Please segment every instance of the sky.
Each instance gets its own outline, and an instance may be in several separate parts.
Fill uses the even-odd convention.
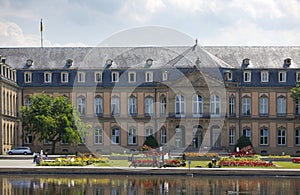
[[[43,19],[44,30],[43,35],[43,46],[48,47],[77,47],[109,45],[118,46],[123,46],[132,42],[137,42],[141,45],[168,45],[189,45],[197,38],[199,44],[205,46],[300,46],[300,0],[294,0],[167,0],[0,0],[0,47],[39,47],[41,43],[40,20]]]

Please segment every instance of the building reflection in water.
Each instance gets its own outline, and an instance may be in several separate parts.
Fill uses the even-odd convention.
[[[75,175],[67,176],[63,175],[59,176],[54,176],[50,175],[38,176],[23,175],[7,176],[0,176],[1,188],[1,194],[6,195],[21,195],[58,194],[71,195],[75,194],[86,195],[154,195],[176,194],[201,195],[211,194],[213,195],[226,194],[300,194],[300,182],[299,178],[288,178],[262,177],[258,178],[254,177],[199,177],[201,176],[192,177],[176,176],[178,177],[164,176],[106,176],[102,175],[98,176]]]

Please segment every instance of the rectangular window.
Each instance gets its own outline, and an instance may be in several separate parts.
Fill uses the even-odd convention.
[[[161,145],[163,145],[167,143],[167,136],[166,129],[163,127],[161,130]]]
[[[119,115],[120,105],[120,99],[117,97],[113,97],[111,100],[111,113],[114,117],[114,115]]]
[[[111,75],[111,81],[114,82],[119,82],[119,72],[112,72]]]
[[[269,80],[269,73],[266,71],[262,71],[261,74],[261,82],[268,82]]]
[[[175,115],[176,117],[180,117],[184,115],[185,113],[185,101],[184,96],[180,95],[177,95],[175,98]]]
[[[235,116],[236,115],[235,110],[235,97],[230,97],[229,102],[229,115],[231,116]]]
[[[251,114],[251,98],[242,98],[242,115],[245,116],[250,116]]]
[[[162,73],[164,74],[163,75],[162,80],[165,81],[168,79],[168,72],[166,71]]]
[[[144,110],[145,116],[152,116],[153,114],[153,99],[152,97],[148,97],[146,98],[145,99],[145,103],[144,107],[145,105]]]
[[[85,73],[83,72],[78,72],[77,75],[78,82],[85,82]]]
[[[111,130],[111,143],[114,144],[120,144],[120,130],[117,128],[115,128]]]
[[[96,98],[95,96],[94,103],[94,112],[96,116],[101,116],[103,113],[103,101],[102,97],[98,96]]]
[[[300,144],[300,129],[297,129],[295,132],[295,145],[299,146]]]
[[[300,72],[297,72],[296,75],[296,82],[300,82]]]
[[[286,97],[281,96],[277,98],[277,116],[286,116]]]
[[[136,116],[137,114],[137,98],[135,97],[130,97],[128,100],[128,114],[132,116]]]
[[[128,72],[128,81],[129,83],[136,82],[136,73],[134,72]]]
[[[128,131],[128,145],[136,145],[137,143],[137,132],[135,128],[130,128]]]
[[[166,97],[165,96],[161,96],[160,103],[160,114],[161,116],[165,116],[166,114],[166,106],[167,102],[166,101]]]
[[[284,71],[280,71],[278,74],[278,81],[281,82],[286,82],[286,72]]]
[[[27,132],[23,132],[25,133],[24,138],[24,144],[32,144],[33,142],[33,138],[32,134],[31,134]]]
[[[269,134],[268,136],[269,132],[268,129],[261,129],[260,132],[260,145],[268,145],[268,140]]]
[[[251,82],[251,72],[249,71],[245,71],[244,74],[244,82]]]
[[[153,80],[153,72],[148,72],[148,70],[145,74],[145,82],[152,82]]]
[[[243,135],[247,137],[251,140],[251,132],[250,128],[246,128],[244,129],[243,130]]]
[[[61,144],[69,144],[68,140],[66,139],[62,139],[61,142]]]
[[[102,82],[102,72],[95,72],[94,76],[95,74],[95,82],[97,83]]]
[[[30,72],[25,72],[24,75],[24,82],[27,83],[31,83],[32,81],[32,73]]]
[[[231,145],[235,145],[235,129],[234,128],[230,128],[229,131],[229,144]]]
[[[277,144],[280,145],[286,145],[286,130],[284,129],[278,129],[277,140],[278,140]]]
[[[44,75],[44,83],[51,83],[52,81],[52,74],[49,72],[45,72]]]
[[[103,130],[101,128],[98,128],[94,129],[94,144],[103,144]]]
[[[259,100],[260,116],[268,116],[268,103],[269,105],[268,101],[268,98],[266,97],[261,97]]]
[[[68,77],[70,75],[66,72],[62,72],[61,75],[61,82],[63,83],[67,83],[68,81]]]
[[[202,116],[203,112],[203,103],[202,96],[198,95],[194,95],[193,98],[193,115],[194,117],[198,117]]]

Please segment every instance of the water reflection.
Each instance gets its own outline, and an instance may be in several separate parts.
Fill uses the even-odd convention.
[[[30,195],[35,194],[52,195],[56,194],[71,195],[77,194],[80,195],[122,195],[155,195],[176,194],[180,195],[184,194],[191,195],[205,195],[209,194],[213,195],[226,194],[282,194],[300,194],[300,182],[299,178],[284,178],[262,177],[259,178],[251,177],[186,177],[180,176],[176,177],[158,176],[105,176],[101,175],[97,176],[75,175],[67,176],[63,175],[59,176],[46,175],[42,176],[21,175],[7,176],[1,175],[0,180],[1,194],[8,195]]]

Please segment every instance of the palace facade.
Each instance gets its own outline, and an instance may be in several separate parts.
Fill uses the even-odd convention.
[[[232,151],[240,135],[247,135],[252,142],[256,153],[269,154],[295,154],[300,152],[300,112],[297,105],[290,96],[290,89],[300,82],[300,47],[199,47],[195,45],[191,47],[142,47],[132,48],[118,47],[54,48],[0,48],[1,60],[1,116],[1,149],[2,153],[15,146],[28,146],[37,151],[41,149],[50,151],[51,143],[35,141],[34,136],[22,131],[22,125],[17,121],[21,106],[30,106],[30,95],[40,93],[46,93],[53,96],[63,95],[70,98],[84,121],[92,125],[89,136],[84,138],[84,144],[75,147],[63,142],[58,145],[56,151],[69,153],[77,151],[98,153],[127,152],[140,149],[148,135],[153,135],[165,151],[191,151],[195,152],[220,151]]]

